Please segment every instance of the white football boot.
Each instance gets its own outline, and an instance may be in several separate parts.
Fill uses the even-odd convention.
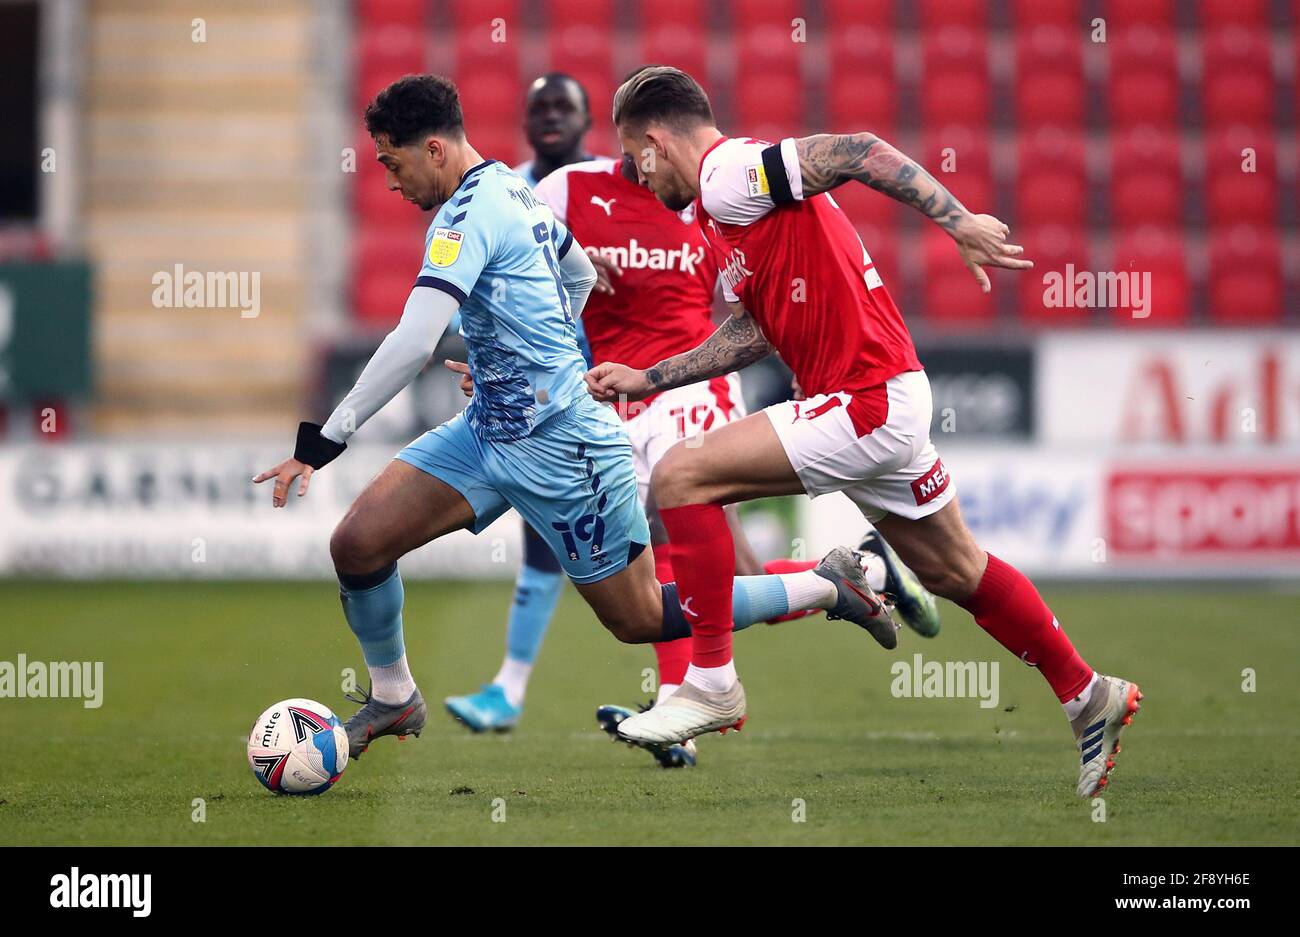
[[[746,719],[746,699],[743,687],[738,680],[729,691],[713,692],[700,689],[689,683],[682,683],[676,691],[665,700],[644,712],[632,715],[620,722],[617,727],[618,736],[630,742],[644,744],[677,744],[713,731],[725,732],[729,729],[740,730]]]
[[[1108,782],[1109,773],[1115,766],[1114,756],[1120,753],[1119,737],[1124,727],[1130,724],[1134,715],[1139,709],[1143,695],[1138,685],[1116,677],[1100,675],[1087,705],[1071,724],[1081,756],[1081,768],[1076,792],[1080,798],[1090,798],[1103,792]]]

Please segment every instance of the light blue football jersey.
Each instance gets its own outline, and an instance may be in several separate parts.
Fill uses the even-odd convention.
[[[529,435],[534,427],[587,393],[583,378],[586,366],[577,344],[575,326],[559,271],[559,261],[572,245],[572,236],[535,195],[525,180],[497,160],[488,160],[468,170],[456,191],[438,211],[426,234],[424,260],[416,285],[444,290],[461,302],[459,315],[475,392],[464,414],[478,437],[487,440],[515,440]]]

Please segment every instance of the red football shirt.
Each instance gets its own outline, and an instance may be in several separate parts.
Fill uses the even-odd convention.
[[[624,273],[613,281],[614,295],[592,291],[580,316],[595,362],[615,361],[641,370],[697,346],[713,332],[711,309],[718,273],[712,253],[694,217],[694,206],[678,214],[665,207],[649,190],[622,176],[617,159],[600,158],[562,167],[544,178],[535,189],[586,252],[611,258]]]
[[[723,137],[705,152],[700,165],[701,190],[699,220],[715,251],[727,300],[743,302],[770,342],[793,371],[804,392],[809,395],[844,392],[856,395],[900,373],[921,369],[913,344],[900,314],[850,221],[827,192],[805,199],[793,138],[781,142],[781,154],[794,202],[775,206],[760,154],[772,144],[752,139]]]

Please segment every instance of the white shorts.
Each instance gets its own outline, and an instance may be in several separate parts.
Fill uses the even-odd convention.
[[[647,503],[651,474],[655,466],[676,443],[746,416],[738,374],[732,373],[722,377],[668,390],[653,398],[639,414],[626,421],[624,425],[632,444],[634,469],[642,504]],[[628,408],[638,407],[633,402]]]
[[[890,378],[877,395],[825,394],[765,408],[795,472],[810,497],[841,490],[872,524],[889,514],[916,520],[934,513],[955,498],[955,487],[931,441],[932,395],[925,371],[911,371]]]

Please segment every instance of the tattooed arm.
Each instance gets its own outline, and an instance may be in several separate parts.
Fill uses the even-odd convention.
[[[586,382],[593,397],[603,402],[616,402],[620,397],[634,401],[658,392],[731,373],[757,361],[771,353],[772,349],[750,313],[740,303],[732,303],[730,316],[709,338],[692,350],[666,359],[643,371],[610,362],[601,363],[587,373]]]
[[[869,133],[821,134],[794,140],[804,199],[855,180],[918,210],[952,236],[964,261],[986,292],[991,286],[982,266],[996,266],[1017,269],[1031,269],[1032,262],[1019,258],[1024,248],[1007,242],[1009,227],[993,216],[972,214],[941,184],[916,162],[883,140]]]

